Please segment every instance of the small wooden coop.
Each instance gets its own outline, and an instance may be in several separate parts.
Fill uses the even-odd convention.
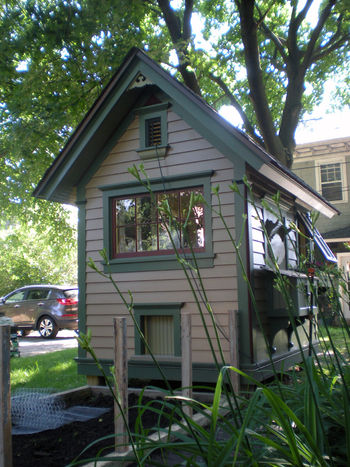
[[[268,240],[277,256],[280,269],[290,282],[298,317],[305,317],[308,313],[304,295],[298,291],[305,278],[298,270],[299,253],[305,246],[294,230],[287,228],[292,222],[307,230],[308,211],[316,210],[330,218],[338,212],[329,203],[243,133],[222,118],[202,99],[170,75],[140,50],[133,48],[41,180],[34,193],[35,197],[78,206],[78,239],[79,325],[81,332],[91,329],[93,346],[102,363],[110,367],[113,356],[113,317],[126,315],[129,377],[148,380],[159,379],[159,375],[137,332],[133,321],[111,283],[88,266],[90,257],[100,269],[111,273],[123,293],[132,292],[134,317],[141,327],[168,378],[176,381],[181,379],[181,314],[190,313],[192,320],[192,346],[193,382],[215,382],[218,373],[195,298],[174,251],[178,246],[180,256],[191,262],[190,250],[194,251],[200,274],[219,334],[226,363],[230,363],[229,311],[238,311],[238,324],[234,334],[237,339],[241,369],[262,380],[271,373],[271,356],[276,366],[287,365],[300,360],[300,349],[293,345],[295,338],[283,301],[273,286],[274,273],[270,265]],[[93,361],[80,348],[77,371],[87,376],[90,383],[98,382],[99,373]],[[174,230],[173,241],[155,208],[165,197],[179,228]],[[281,221],[268,210],[277,192],[280,198],[279,208],[284,220],[284,230],[281,234]],[[142,164],[147,175],[148,187],[138,181],[128,169]],[[244,274],[250,278],[258,310],[254,309]],[[209,336],[214,337],[213,322],[207,312],[206,319]],[[241,242],[239,259],[224,223],[233,239]],[[108,261],[101,261],[100,252],[104,249]],[[188,238],[180,233],[185,224]],[[267,336],[267,347],[262,328]],[[219,207],[223,218],[218,215]]]

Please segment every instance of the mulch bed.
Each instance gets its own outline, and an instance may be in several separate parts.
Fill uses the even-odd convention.
[[[79,401],[79,405],[88,405],[96,407],[110,407],[109,411],[97,418],[83,422],[74,422],[53,430],[47,430],[39,433],[26,435],[14,435],[12,438],[13,452],[13,467],[31,467],[39,465],[47,467],[62,467],[67,465],[75,459],[89,443],[107,435],[114,434],[113,401],[111,397],[105,395],[99,394],[96,396],[92,396],[87,400]],[[99,450],[104,447],[110,447],[105,453],[113,451],[113,438],[99,442],[99,444],[91,448],[79,458],[83,459],[94,457]],[[143,419],[144,426],[151,428],[158,425],[158,416],[151,411],[147,411]],[[132,431],[137,414],[137,409],[129,408],[129,424]],[[138,402],[138,397],[132,394],[129,397],[129,407],[135,406]],[[166,420],[164,420],[162,425],[166,425]],[[148,398],[143,398],[144,403]]]

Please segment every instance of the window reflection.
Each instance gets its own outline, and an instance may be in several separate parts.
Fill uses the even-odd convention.
[[[133,197],[117,198],[113,199],[114,215],[113,227],[114,231],[114,239],[113,252],[114,256],[122,254],[153,254],[157,252],[163,252],[172,251],[176,248],[195,249],[204,249],[205,244],[204,225],[204,209],[201,188],[189,189],[155,193],[154,196],[148,195],[138,195]]]

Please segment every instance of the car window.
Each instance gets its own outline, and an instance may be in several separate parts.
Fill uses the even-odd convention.
[[[72,289],[70,290],[66,290],[65,289],[64,294],[66,298],[70,298],[77,299],[78,297],[78,290],[76,289]]]
[[[49,291],[48,289],[34,289],[29,291],[27,299],[30,300],[43,300],[47,299]]]
[[[25,291],[21,291],[13,294],[6,299],[5,303],[10,303],[14,302],[23,301],[25,297]]]

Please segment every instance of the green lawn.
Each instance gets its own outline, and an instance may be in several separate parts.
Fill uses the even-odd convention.
[[[342,354],[344,358],[348,359],[349,357],[350,340],[348,335],[346,331],[348,331],[342,327],[335,327],[331,326],[333,327],[329,327],[330,334],[334,344],[338,351]],[[330,339],[327,334],[325,328],[320,327],[320,340],[323,345],[323,350],[327,350],[331,349]]]
[[[77,374],[77,365],[74,359],[77,355],[77,349],[75,348],[29,357],[11,358],[11,391],[21,388],[51,388],[55,392],[62,391],[82,386],[86,384],[85,376]]]

